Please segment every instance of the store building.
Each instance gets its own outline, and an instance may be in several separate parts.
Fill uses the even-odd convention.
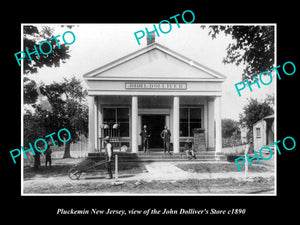
[[[222,148],[221,125],[221,106],[222,86],[225,76],[157,43],[150,43],[144,48],[125,56],[83,75],[88,87],[89,111],[89,151],[93,153],[99,151],[99,137],[104,137],[103,125],[107,126],[114,123],[119,124],[119,133],[122,146],[127,146],[130,152],[137,153],[141,143],[140,132],[145,123],[152,132],[150,143],[150,149],[162,149],[162,141],[159,135],[166,124],[172,133],[171,140],[174,153],[179,153],[180,148],[187,139],[193,137],[193,128],[204,128],[206,150],[220,152]]]

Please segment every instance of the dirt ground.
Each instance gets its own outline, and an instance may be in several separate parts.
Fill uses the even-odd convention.
[[[24,177],[23,184],[23,194],[38,194],[87,195],[93,194],[102,195],[134,195],[138,194],[165,195],[181,194],[185,195],[194,194],[201,194],[205,195],[216,194],[226,195],[245,194],[255,194],[270,195],[275,194],[274,167],[263,165],[256,165],[248,170],[247,177],[244,172],[238,172],[237,168],[232,163],[224,162],[199,162],[194,161],[178,162],[133,163],[120,166],[118,173],[118,179],[106,179],[106,168],[97,168],[97,170],[82,174],[79,180],[71,180],[68,176],[68,170],[83,159],[55,159],[52,168],[47,168],[43,166],[37,171],[31,167],[25,166],[23,172]]]

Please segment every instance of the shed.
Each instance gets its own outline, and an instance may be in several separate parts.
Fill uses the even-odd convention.
[[[262,147],[267,146],[274,147],[269,145],[274,142],[274,114],[271,115],[267,116],[256,122],[253,126],[253,139],[254,149],[255,151],[259,151]]]

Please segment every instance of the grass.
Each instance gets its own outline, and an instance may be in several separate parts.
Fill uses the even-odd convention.
[[[181,163],[175,165],[181,169],[189,172],[202,173],[215,173],[220,172],[224,173],[229,172],[239,172],[239,171],[236,164],[234,163],[203,163],[183,164],[179,164]],[[248,172],[266,172],[271,170],[266,167],[258,165],[254,164],[253,167],[248,166]],[[240,170],[244,171],[245,170],[245,166],[243,165],[239,167],[242,169]]]
[[[76,164],[84,160],[83,158],[71,158],[67,159],[53,159],[52,168],[42,166],[39,170],[35,170],[30,166],[24,166],[24,193],[45,194],[50,193],[59,194],[82,193],[104,193],[112,194],[116,193],[135,194],[215,194],[263,193],[269,191],[273,191],[274,187],[274,177],[262,178],[264,177],[256,177],[249,180],[243,180],[232,178],[204,179],[167,180],[127,180],[122,182],[116,183],[112,180],[103,179],[107,173],[105,166],[100,166],[96,171],[87,173],[79,180],[70,180],[68,177],[68,170]],[[194,173],[239,172],[235,163],[224,163],[220,162],[216,163],[198,162],[193,163],[177,163],[176,166],[184,170]],[[135,162],[119,163],[119,177],[137,174],[147,171],[143,163]],[[249,172],[263,172],[270,171],[268,167],[255,164],[254,167],[249,167]]]
[[[24,180],[34,179],[36,177],[48,178],[51,177],[59,177],[68,176],[68,172],[70,168],[74,166],[76,164],[81,162],[85,160],[86,159],[76,159],[71,158],[67,159],[53,159],[52,162],[52,166],[51,168],[43,166],[42,166],[37,170],[35,169],[31,166],[24,166]],[[128,162],[124,163],[119,163],[118,168],[118,172],[120,175],[125,174],[136,174],[144,172],[146,169],[143,164],[141,164],[137,162]],[[105,165],[104,164],[102,165],[97,167],[93,170],[85,172],[90,175],[97,174],[106,174],[107,172]],[[114,172],[114,164],[112,168]]]

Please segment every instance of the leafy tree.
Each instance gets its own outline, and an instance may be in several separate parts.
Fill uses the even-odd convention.
[[[25,110],[24,116],[23,117],[24,139],[24,143],[27,143],[23,146],[25,149],[29,148],[29,144],[30,142],[34,149],[34,143],[37,139],[46,136],[44,135],[48,135],[44,126],[44,120],[45,116],[44,116],[40,113],[33,113],[29,110]],[[35,151],[34,160],[34,168],[37,169],[40,165],[40,153],[37,151]],[[40,147],[42,143],[38,142],[39,147]]]
[[[275,104],[274,94],[267,94],[267,96],[264,101],[273,108],[274,108]]]
[[[44,67],[42,66],[53,67],[51,66],[59,67],[61,62],[65,63],[66,60],[70,58],[69,51],[69,47],[65,44],[60,43],[59,38],[58,39],[59,45],[57,44],[55,39],[49,40],[54,37],[53,33],[55,29],[48,26],[43,26],[40,32],[37,27],[29,25],[25,25],[23,28],[23,32],[24,52],[27,48],[29,52],[35,52],[34,45],[35,45],[39,52],[39,47],[40,42],[45,41],[49,41],[52,45],[52,50],[50,54],[46,55],[40,53],[38,58],[37,54],[31,54],[32,61],[27,57],[23,58],[24,64],[24,74],[37,73],[38,69]],[[46,44],[42,45],[43,52],[50,52],[50,46]]]
[[[23,91],[24,100],[24,104],[32,104],[36,102],[38,97],[37,86],[35,81],[28,78],[29,77],[24,77],[23,80],[24,88],[23,86],[24,93]]]
[[[222,119],[222,147],[230,147],[234,146],[241,145],[241,133],[239,127],[239,122],[232,119]]]
[[[252,128],[254,124],[255,123],[261,119],[269,115],[274,114],[274,111],[271,104],[270,103],[269,98],[266,98],[264,101],[260,102],[256,99],[251,98],[249,99],[248,100],[248,104],[243,107],[243,111],[239,116],[239,120],[242,125],[248,128],[248,138],[252,138]]]
[[[235,134],[236,133],[240,133],[239,128],[239,123],[236,121],[232,119],[222,119],[222,137],[224,138],[228,138]]]
[[[30,112],[32,111],[26,110],[23,117],[24,119],[24,143],[34,143],[36,139],[41,138],[41,136],[46,135],[43,123],[43,121],[40,115]]]
[[[38,57],[36,53],[31,55],[32,61],[27,57],[23,58],[24,64],[24,74],[28,75],[38,72],[38,68],[42,68],[43,66],[52,67],[52,66],[59,67],[61,62],[65,63],[66,60],[70,58],[69,51],[69,46],[61,43],[58,37],[58,45],[55,39],[49,40],[54,37],[53,33],[55,29],[48,26],[43,26],[40,32],[36,26],[27,25],[23,25],[23,32],[24,52],[27,48],[29,52],[34,52],[34,45],[39,51],[39,47],[40,42],[45,41],[49,41],[52,46],[52,51],[50,54],[46,55],[39,53],[40,57]],[[32,104],[36,102],[38,96],[37,87],[35,81],[29,78],[24,76],[23,80],[24,84],[24,104]],[[50,46],[45,43],[42,47],[44,52],[49,52]],[[69,26],[66,27],[70,29],[74,26],[73,25]]]
[[[70,152],[70,144],[79,140],[80,136],[83,135],[87,136],[88,130],[88,108],[86,102],[87,91],[82,88],[80,80],[79,80],[74,77],[70,79],[65,78],[63,82],[55,82],[48,85],[42,84],[40,87],[40,91],[42,95],[46,96],[48,100],[47,104],[42,101],[38,103],[33,103],[34,113],[28,110],[24,113],[24,143],[34,143],[36,139],[43,137],[54,132],[57,133],[60,129],[65,128],[69,130],[71,134],[71,140],[66,143],[63,158],[67,158],[71,157]],[[59,141],[55,134],[53,137],[57,145],[62,145],[63,143]],[[66,132],[61,134],[61,139],[68,138]],[[35,159],[35,164],[39,164],[36,161],[40,159]],[[66,137],[63,137],[62,135],[66,135]]]
[[[243,26],[223,25],[219,26],[213,25],[208,27],[209,31],[208,33],[214,40],[220,32],[224,32],[226,35],[230,35],[235,42],[234,43],[230,43],[226,49],[228,54],[223,59],[223,64],[234,63],[238,66],[242,63],[246,65],[242,75],[243,80],[247,79],[254,80],[253,77],[256,76],[265,71],[267,71],[273,68],[274,60],[274,26]],[[202,29],[206,28],[206,25],[201,26]]]
[[[55,82],[49,85],[42,85],[40,88],[41,94],[47,96],[49,102],[52,108],[51,112],[47,111],[48,118],[45,122],[45,126],[48,133],[56,132],[62,128],[65,128],[69,130],[71,134],[71,141],[66,142],[64,155],[63,158],[67,158],[71,157],[70,152],[70,143],[78,141],[81,134],[87,136],[88,128],[88,109],[85,98],[87,94],[87,91],[83,89],[79,80],[74,77],[69,80],[65,78],[63,82],[59,83]],[[39,111],[43,111],[40,108]]]

